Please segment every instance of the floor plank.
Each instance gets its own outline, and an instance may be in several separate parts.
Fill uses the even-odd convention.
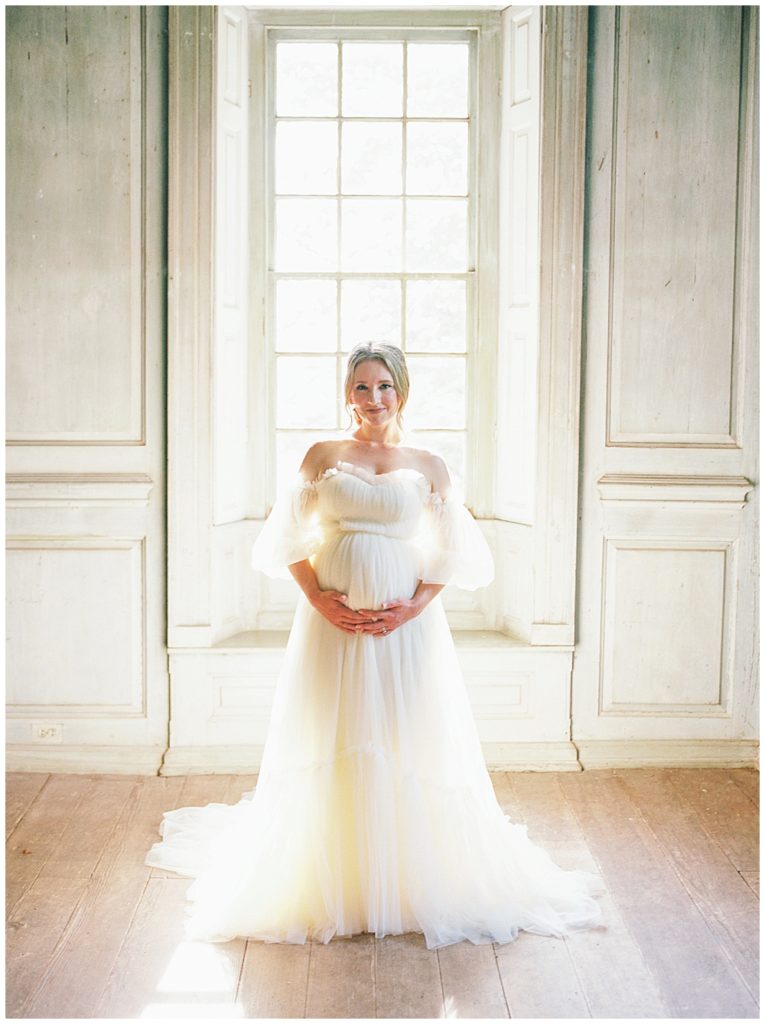
[[[9,773],[7,777],[5,799],[6,797],[6,840],[8,839],[51,776],[46,773]]]
[[[427,948],[421,933],[408,933],[397,936],[389,936],[375,941],[375,1006],[373,1016],[384,1018],[438,1018],[443,1016],[444,1007],[437,952]]]
[[[11,775],[7,866],[11,905],[7,948],[9,1013],[29,1018],[158,1017],[342,1018],[545,1017],[757,1017],[757,940],[753,927],[758,903],[757,808],[753,795],[754,774],[745,769],[644,769],[574,773],[494,773],[492,780],[499,801],[512,820],[528,824],[529,835],[564,869],[582,868],[602,873],[608,891],[600,898],[605,926],[556,939],[522,933],[514,944],[475,946],[467,942],[430,952],[419,934],[381,939],[366,935],[301,946],[240,940],[224,944],[186,943],[184,935],[189,879],[151,869],[143,863],[165,810],[211,802],[235,803],[257,783],[254,775],[163,777]]]
[[[33,882],[16,903],[8,920],[6,946],[6,1013],[8,1017],[26,1016],[25,1005],[38,986],[61,934],[65,929],[87,884],[87,880],[39,878]]]
[[[590,1018],[591,1012],[566,943],[555,937],[547,937],[521,932],[515,941],[496,947],[497,962],[511,1018]]]
[[[735,782],[731,772],[709,769],[680,769],[672,774],[671,779],[679,798],[687,800],[697,812],[706,830],[725,852],[738,870],[754,870],[759,868],[759,833],[757,816],[752,814],[752,801]]]
[[[590,770],[577,777],[576,784],[560,775],[560,783],[584,830],[585,839],[601,869],[607,887],[638,944],[672,1016],[712,1016],[757,1017],[757,1003],[708,928],[703,917],[668,860],[664,850],[642,820],[639,807],[614,772]]]
[[[330,943],[313,942],[311,951],[306,1008],[306,1016],[310,1018],[357,1017],[374,1018],[375,996],[374,962],[375,958],[375,937],[366,933],[349,938],[336,936]]]
[[[624,1017],[660,1018],[668,1014],[657,983],[613,898],[607,893],[598,898],[603,914],[604,927],[575,933],[565,939],[583,994],[592,1015],[597,1018]],[[543,847],[560,867],[566,870],[586,870],[600,875],[600,867],[586,843],[581,825],[561,788],[559,774],[539,773],[535,775],[514,775],[512,779],[519,804],[529,825],[529,836]],[[602,970],[605,956],[609,960],[609,971]]]
[[[760,802],[760,773],[758,769],[754,768],[742,768],[738,769],[730,769],[727,774],[733,781],[737,785],[747,794],[757,808],[759,808]]]
[[[245,939],[220,944],[185,941],[185,893],[189,884],[188,879],[149,878],[122,948],[95,1011],[95,1016],[131,1018],[150,1016],[185,1018],[193,1012],[210,1016],[242,1016],[241,1008],[236,1006],[236,995],[245,947]]]
[[[98,862],[128,800],[140,781],[139,777],[121,776],[97,776],[90,779],[90,788],[81,801],[73,818],[43,866],[40,873],[44,877],[88,878],[92,875]]]
[[[758,998],[759,976],[759,905],[748,884],[719,845],[712,842],[692,801],[686,801],[673,783],[671,773],[659,769],[616,773],[622,784],[640,806],[641,816],[663,847],[665,854],[723,949],[742,976],[754,998]]]
[[[108,980],[145,889],[150,872],[143,860],[162,808],[166,809],[179,799],[183,788],[183,779],[140,778],[135,783],[104,846],[65,935],[58,942],[37,990],[30,998],[28,1014],[37,1017],[91,1017]],[[158,931],[164,926],[158,921]]]
[[[509,1011],[497,963],[496,953],[493,944],[474,944],[466,941],[438,949],[438,954],[444,1005],[444,1017],[495,1019],[509,1017]]]
[[[76,820],[82,803],[96,791],[97,785],[92,778],[85,776],[52,775],[13,832],[6,846],[6,905],[8,914],[12,913],[13,908],[37,879],[50,857],[54,855],[65,833]]]
[[[311,943],[299,944],[267,943],[250,939],[247,944],[237,1000],[247,1018],[304,1018],[306,1003]]]

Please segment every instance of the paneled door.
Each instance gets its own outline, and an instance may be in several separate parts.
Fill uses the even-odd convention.
[[[7,682],[9,763],[16,770],[154,772],[167,746],[168,701],[165,594],[165,426],[167,11],[161,7],[16,7],[7,8],[7,218],[8,246],[7,309],[8,629]]]
[[[672,763],[750,763],[756,747],[756,490],[756,280],[756,7],[591,7],[589,133],[587,150],[585,364],[578,607],[573,696],[573,736],[585,765]]]

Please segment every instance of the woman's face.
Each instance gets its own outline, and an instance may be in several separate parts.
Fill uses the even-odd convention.
[[[356,368],[351,389],[350,402],[362,421],[376,428],[384,427],[395,418],[399,405],[399,399],[390,373],[385,364],[378,360],[369,360],[359,364]]]

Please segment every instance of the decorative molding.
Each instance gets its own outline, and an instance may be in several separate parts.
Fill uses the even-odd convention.
[[[639,504],[652,503],[669,503],[682,507],[729,508],[733,506],[741,509],[745,506],[748,493],[756,486],[744,476],[734,476],[614,473],[603,475],[596,481],[603,505],[629,503]]]
[[[76,508],[82,506],[113,507],[146,507],[149,503],[149,497],[154,485],[152,478],[146,474],[116,473],[29,473],[7,474],[7,508],[46,507]]]
[[[125,551],[130,559],[130,593],[133,622],[129,652],[133,657],[134,670],[131,679],[132,700],[130,704],[87,704],[79,702],[66,704],[7,704],[7,718],[70,718],[75,719],[107,717],[111,719],[145,718],[147,713],[148,685],[147,588],[146,539],[95,537],[8,537],[6,551],[26,551],[37,553],[44,551],[74,551],[82,553]]]
[[[177,642],[179,630],[190,631],[200,638],[205,629],[211,633],[212,574],[211,559],[212,493],[211,455],[212,403],[211,385],[213,312],[213,165],[215,146],[213,118],[216,8],[209,6],[170,6],[169,11],[169,121],[168,308],[168,630],[172,643]]]
[[[598,716],[616,717],[691,718],[729,718],[732,678],[732,638],[735,633],[737,543],[706,538],[656,538],[643,536],[623,539],[604,537],[603,542],[598,693]],[[609,617],[609,610],[616,606],[617,553],[622,552],[660,552],[670,555],[685,552],[718,556],[720,567],[719,620],[714,624],[715,650],[714,655],[719,659],[714,702],[687,701],[643,702],[618,701],[614,697],[614,651],[618,641],[618,629],[622,624]]]
[[[588,7],[549,6],[543,9],[543,93],[542,98],[540,339],[538,369],[538,441],[534,523],[532,641],[537,625],[559,627],[568,642],[574,643],[579,455],[580,387],[582,330],[585,161],[588,49]]]
[[[649,430],[625,430],[621,428],[621,363],[623,340],[620,328],[624,306],[624,253],[631,247],[626,235],[629,184],[645,189],[645,182],[630,164],[626,143],[629,120],[628,96],[631,85],[630,44],[633,18],[645,14],[638,8],[616,7],[614,19],[611,139],[610,251],[608,262],[609,288],[609,309],[606,346],[608,370],[606,375],[607,447],[683,448],[687,449],[738,448],[741,442],[740,374],[739,335],[741,276],[747,272],[739,256],[742,231],[749,229],[749,222],[742,220],[742,203],[740,195],[734,198],[737,214],[733,232],[733,244],[726,258],[731,269],[730,291],[721,297],[719,283],[715,291],[715,303],[725,302],[730,309],[729,360],[729,377],[725,391],[728,399],[727,428],[721,431],[653,432]],[[740,131],[737,164],[732,179],[732,187],[747,190],[748,183],[742,172],[753,143]],[[744,89],[747,78],[746,56],[747,48],[744,40],[740,48],[740,110],[744,111],[747,97],[751,106],[751,67],[749,93]],[[717,265],[724,255],[717,252]]]
[[[128,103],[130,108],[129,171],[129,192],[125,198],[129,208],[130,237],[129,242],[130,289],[129,308],[130,381],[127,385],[130,389],[129,425],[123,430],[113,432],[99,431],[92,433],[75,430],[67,431],[15,432],[9,429],[6,440],[8,446],[80,447],[105,446],[142,446],[147,444],[147,298],[144,283],[148,276],[147,265],[152,255],[147,240],[147,220],[149,205],[146,195],[147,183],[147,162],[153,160],[147,144],[147,124],[152,115],[147,106],[147,65],[150,58],[148,39],[147,8],[129,5],[126,9],[128,48],[127,63],[129,70]]]
[[[759,767],[759,742],[754,739],[674,739],[618,740],[574,739],[583,769],[674,767]]]
[[[123,746],[99,746],[83,744],[49,747],[14,744],[6,746],[6,770],[10,772],[33,772],[86,774],[97,773],[159,775],[165,747],[134,744]]]

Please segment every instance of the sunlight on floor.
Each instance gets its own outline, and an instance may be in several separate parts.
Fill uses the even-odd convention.
[[[211,944],[183,941],[177,946],[165,971],[157,985],[157,992],[187,993],[235,993],[237,981],[237,977],[230,959],[218,948]]]
[[[459,1018],[460,1016],[459,1011],[453,996],[445,996],[443,1010],[441,1016],[443,1018]]]
[[[158,1001],[145,1005],[140,1018],[208,1018],[215,1019],[242,1018],[246,1016],[244,1007],[234,1001],[238,982],[238,963],[217,945],[183,940],[178,944],[156,986]],[[162,994],[166,994],[166,1001],[161,1000]]]

